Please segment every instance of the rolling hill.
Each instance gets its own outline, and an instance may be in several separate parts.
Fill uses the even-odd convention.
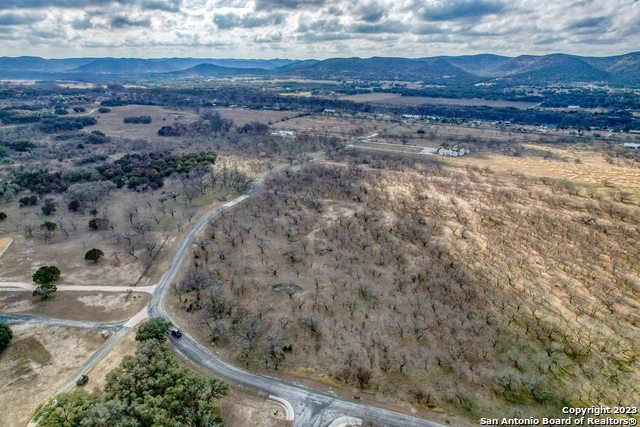
[[[248,76],[252,75],[282,78],[299,78],[319,80],[415,81],[427,84],[452,85],[465,85],[483,82],[497,82],[509,84],[553,84],[594,83],[638,87],[640,80],[640,51],[628,54],[608,57],[585,57],[562,54],[554,54],[538,56],[528,55],[509,57],[487,54],[478,55],[413,58],[379,57],[365,58],[335,58],[323,60],[292,60],[167,58],[155,59],[120,58],[88,58],[46,59],[35,57],[0,57],[0,77],[49,79],[105,77],[111,75],[125,77],[143,77],[147,76],[173,78]]]

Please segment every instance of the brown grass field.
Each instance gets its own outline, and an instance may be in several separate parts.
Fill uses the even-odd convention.
[[[0,238],[0,254],[7,246],[11,242],[10,238]]]
[[[324,135],[333,135],[344,138],[350,138],[356,136],[363,136],[381,128],[389,125],[388,122],[376,120],[367,120],[358,118],[334,116],[314,115],[309,115],[288,120],[284,123],[272,125],[273,130],[291,130],[299,132],[314,133]]]
[[[449,105],[472,106],[510,107],[525,109],[533,107],[537,105],[537,103],[523,102],[498,101],[479,99],[466,99],[444,98],[420,97],[404,96],[388,93],[371,93],[367,94],[350,95],[340,98],[343,99],[358,102],[406,106],[431,105]]]
[[[257,110],[244,109],[240,108],[224,108],[220,107],[215,109],[224,118],[233,120],[235,125],[240,126],[253,121],[257,121],[268,125],[277,124],[286,120],[299,114],[300,113],[289,111]]]
[[[102,293],[94,292],[82,292],[70,291],[58,292],[53,296],[43,300],[32,296],[30,292],[25,291],[17,292],[8,292],[2,291],[0,295],[0,310],[4,313],[11,313],[65,319],[101,322],[111,322],[129,319],[139,312],[147,303],[150,297],[149,293],[107,292]]]
[[[91,329],[41,325],[21,325],[12,327],[14,336],[9,346],[0,357],[0,377],[4,381],[0,391],[0,427],[25,427],[38,406],[46,402],[62,383],[95,351],[104,344],[104,340],[100,335],[100,331]]]
[[[89,116],[97,118],[98,123],[86,130],[92,131],[96,130],[101,131],[110,136],[125,138],[133,140],[140,139],[145,139],[148,141],[165,141],[166,139],[158,135],[158,131],[162,126],[180,123],[189,123],[195,121],[199,116],[191,109],[183,111],[155,106],[135,105],[126,105],[128,106],[110,107],[111,112],[102,114],[96,111]],[[153,122],[149,124],[140,124],[124,123],[123,119],[129,116],[150,116]],[[87,112],[97,107],[87,106]],[[81,116],[86,113],[80,113]]]

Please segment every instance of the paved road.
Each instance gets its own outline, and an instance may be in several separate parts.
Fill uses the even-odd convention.
[[[40,324],[66,326],[89,328],[111,331],[113,334],[106,343],[76,370],[55,393],[54,396],[63,393],[70,392],[75,385],[75,381],[82,375],[85,374],[91,370],[117,343],[121,339],[129,332],[131,328],[124,326],[126,321],[116,322],[89,322],[60,319],[38,317],[25,315],[5,314],[0,314],[0,322],[10,325],[35,324]]]
[[[177,349],[192,361],[230,380],[284,399],[291,403],[295,412],[294,426],[326,426],[340,416],[353,416],[382,423],[389,426],[405,427],[443,427],[440,424],[397,413],[347,400],[251,373],[224,362],[212,354],[188,335],[184,333],[181,339],[170,338]],[[148,304],[149,318],[162,317],[171,321],[164,307],[164,299],[188,252],[195,237],[209,221],[227,209],[256,193],[266,177],[256,181],[249,192],[237,199],[215,209],[198,221],[183,240],[168,268],[158,284]],[[383,130],[377,134],[355,140],[333,150],[318,154],[270,173],[269,176],[297,166],[305,162],[316,159],[365,139],[372,137],[396,127],[403,123],[399,123]]]
[[[295,415],[294,426],[324,427],[339,417],[348,416],[375,421],[393,427],[445,427],[440,424],[351,401],[248,372],[220,360],[188,335],[184,333],[181,339],[170,338],[175,347],[192,361],[228,379],[252,388],[258,389],[288,401],[294,409]],[[186,256],[195,237],[209,221],[221,213],[257,193],[266,177],[262,177],[256,181],[246,194],[215,209],[200,219],[186,235],[167,269],[154,290],[147,307],[149,317],[161,317],[171,320],[164,309],[164,299]],[[0,314],[0,321],[10,324],[41,323],[59,325],[90,327],[113,330],[114,336],[102,347],[70,377],[55,394],[68,391],[72,388],[75,380],[82,374],[87,372],[101,360],[131,328],[123,326],[125,322],[111,323],[97,323],[55,319],[38,318],[31,316]],[[398,126],[403,123],[398,123],[372,135],[352,141],[340,147],[310,157],[272,172],[266,176],[273,175],[347,147]],[[141,312],[137,317],[144,317],[145,312]]]
[[[74,374],[67,379],[59,389],[55,392],[54,396],[71,391],[75,385],[75,383],[80,376],[89,372],[116,344],[121,339],[129,332],[130,328],[120,326],[105,344],[86,361],[83,365],[78,368]]]

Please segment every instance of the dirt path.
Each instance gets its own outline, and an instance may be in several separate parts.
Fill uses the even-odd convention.
[[[13,241],[13,239],[9,238],[0,238],[0,258],[9,247]]]
[[[135,292],[143,292],[152,294],[155,289],[156,285],[136,287],[126,286],[92,286],[70,285],[57,285],[57,291],[86,291],[109,292],[126,292],[130,291]],[[16,290],[11,288],[20,288],[28,291],[32,291],[36,289],[36,285],[20,282],[0,282],[0,291],[7,290]]]

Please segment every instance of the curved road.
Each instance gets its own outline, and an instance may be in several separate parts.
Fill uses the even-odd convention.
[[[171,341],[181,353],[192,361],[230,380],[262,391],[285,400],[291,404],[295,413],[294,426],[324,427],[340,417],[348,416],[374,421],[392,427],[446,427],[441,424],[351,401],[248,372],[223,361],[212,354],[188,335],[184,333],[181,339],[169,337]],[[194,239],[209,220],[258,192],[265,178],[347,147],[399,126],[401,122],[369,136],[357,139],[337,148],[315,155],[272,172],[256,181],[247,193],[211,211],[197,222],[186,235],[160,281],[155,287],[147,307],[147,313],[139,313],[135,322],[101,323],[83,322],[6,314],[0,314],[0,321],[11,324],[39,323],[107,329],[113,331],[114,335],[62,385],[56,394],[68,391],[72,388],[76,378],[86,372],[108,353],[111,348],[129,331],[131,325],[136,323],[148,313],[149,318],[160,317],[171,321],[164,307],[164,300],[171,285],[188,253]]]
[[[326,426],[337,418],[345,415],[378,422],[388,426],[407,427],[443,427],[441,424],[393,412],[344,399],[258,375],[245,371],[221,360],[209,352],[184,332],[182,339],[170,337],[171,341],[180,352],[194,362],[230,380],[268,393],[286,400],[293,406],[295,413],[294,426]],[[399,123],[370,136],[357,139],[335,149],[315,155],[272,172],[256,181],[249,192],[242,196],[213,210],[197,222],[185,237],[165,273],[157,285],[147,307],[150,318],[159,317],[172,321],[164,309],[164,299],[186,256],[195,237],[210,220],[231,207],[258,192],[265,178],[347,147],[359,141],[372,137],[396,127],[403,123]]]

